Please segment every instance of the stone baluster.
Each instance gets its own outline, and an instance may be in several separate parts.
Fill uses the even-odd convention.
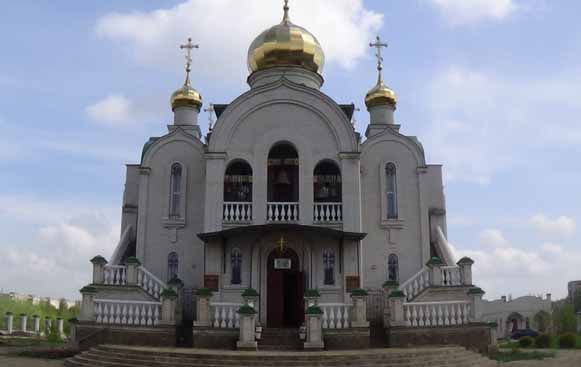
[[[206,288],[202,288],[197,290],[197,302],[196,306],[197,310],[197,319],[194,323],[194,326],[203,327],[211,327],[211,317],[210,300],[212,297],[212,291]]]
[[[94,257],[94,258],[90,260],[93,265],[93,284],[98,285],[104,284],[104,268],[107,263],[107,260],[103,257],[99,255]]]
[[[256,334],[256,312],[254,308],[246,304],[240,307],[237,311],[240,318],[239,340],[237,342],[237,349],[242,350],[257,350]]]
[[[56,319],[56,323],[57,333],[59,337],[59,338],[63,339],[65,338],[64,327],[64,321],[62,318],[59,317]]]
[[[324,349],[323,333],[322,328],[322,318],[323,312],[319,306],[314,305],[307,308],[305,313],[306,327],[306,340],[304,343],[304,350],[320,350]]]
[[[406,297],[404,293],[400,290],[395,290],[390,293],[389,297],[391,317],[390,326],[406,326],[406,321],[404,315],[404,309],[403,304]]]
[[[351,327],[358,328],[369,328],[369,323],[367,319],[367,305],[368,293],[363,289],[356,289],[351,292],[351,296],[353,303],[352,313],[351,320]]]
[[[10,335],[13,333],[13,314],[10,312],[6,312],[5,317],[6,326],[7,334]]]
[[[82,295],[81,308],[80,310],[79,321],[91,322],[95,322],[95,304],[94,300],[97,293],[97,288],[90,286],[84,286],[80,291]]]
[[[472,266],[475,262],[473,260],[467,257],[464,257],[458,261],[457,264],[458,265],[460,269],[461,285],[465,285],[469,286],[472,285]]]
[[[175,313],[176,315],[176,301],[178,297],[177,292],[170,288],[163,290],[161,294],[162,305],[161,318],[161,325],[176,325]]]
[[[22,313],[23,314],[20,314],[21,321],[20,326],[20,330],[22,333],[26,333],[27,331],[27,324],[28,318],[26,314]]]
[[[431,284],[433,286],[442,286],[443,284],[442,270],[441,269],[444,264],[443,264],[442,260],[438,257],[432,257],[427,263],[426,265],[428,266],[430,270],[430,274]]]
[[[137,278],[138,268],[141,264],[139,260],[135,257],[129,257],[126,261],[126,284],[130,286],[136,286],[138,285]]]
[[[44,334],[45,336],[49,336],[51,333],[52,324],[52,320],[50,316],[45,316],[44,324],[45,324],[44,330]]]
[[[483,304],[482,298],[485,293],[481,288],[474,287],[476,288],[470,288],[467,294],[471,298],[470,317],[469,322],[479,322],[482,316],[482,312]]]
[[[386,281],[383,285],[384,292],[385,298],[385,303],[384,301],[385,306],[383,312],[383,323],[384,327],[388,327],[390,325],[391,315],[391,311],[390,307],[389,296],[391,292],[398,289],[399,285],[400,284],[396,281]]]
[[[37,335],[40,335],[40,317],[37,315],[33,315],[33,333]]]

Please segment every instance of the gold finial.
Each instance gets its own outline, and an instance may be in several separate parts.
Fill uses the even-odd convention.
[[[287,241],[285,241],[284,236],[281,236],[281,237],[277,243],[279,245],[279,249],[280,253],[283,253],[285,248],[285,243],[286,245]]]
[[[183,45],[180,45],[180,49],[186,49],[186,56],[185,54],[186,62],[186,79],[184,83],[184,86],[190,87],[190,76],[192,59],[191,54],[192,49],[196,48],[197,50],[199,47],[199,45],[193,44],[191,38],[188,38],[187,43]]]
[[[209,113],[208,121],[209,127],[209,131],[212,131],[213,129],[214,120],[213,117],[213,112],[215,111],[214,106],[212,103],[210,103],[208,108],[205,108],[204,111],[208,113]]]
[[[288,4],[289,2],[289,0],[284,0],[284,4],[283,11],[284,9],[283,23],[286,24],[290,23],[289,9],[290,9]]]
[[[378,73],[378,84],[383,82],[382,75],[383,63],[383,59],[381,51],[382,46],[383,47],[387,48],[389,44],[385,43],[381,43],[381,40],[379,36],[376,37],[376,42],[374,43],[370,43],[368,47],[372,47],[376,48],[377,67]]]

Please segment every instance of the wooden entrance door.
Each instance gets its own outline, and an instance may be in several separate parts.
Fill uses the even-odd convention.
[[[298,256],[292,249],[287,248],[282,252],[278,249],[273,250],[268,257],[267,292],[267,327],[286,327],[291,328],[298,327],[304,320],[304,285],[305,280],[304,275],[300,270]],[[287,261],[291,261],[289,265]]]

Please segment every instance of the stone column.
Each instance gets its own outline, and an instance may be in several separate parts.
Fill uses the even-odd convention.
[[[33,333],[37,335],[40,335],[40,317],[37,315],[33,315]]]
[[[495,346],[497,345],[498,333],[498,323],[494,322],[490,322],[489,324],[490,328],[490,339],[491,337],[490,344],[491,346]]]
[[[94,299],[97,292],[96,287],[86,286],[80,290],[82,297],[80,313],[79,317],[79,321],[91,322],[95,322],[95,310]]]
[[[305,305],[304,309],[307,310],[309,307],[314,306],[318,306],[318,301],[320,297],[320,292],[316,289],[306,289],[304,293],[304,297]]]
[[[103,257],[99,255],[94,257],[94,258],[90,260],[93,265],[93,284],[98,285],[104,284],[104,268],[107,263],[107,260]]]
[[[481,288],[474,287],[469,290],[467,294],[471,299],[470,322],[479,322],[481,318],[482,314],[482,298],[485,293]]]
[[[175,316],[176,303],[177,297],[177,293],[173,289],[169,288],[168,289],[164,289],[161,295],[162,304],[161,309],[161,320],[160,324],[165,325],[176,325]]]
[[[458,261],[457,264],[459,266],[460,270],[461,279],[462,285],[466,285],[468,286],[472,285],[472,266],[475,262],[473,260],[467,257],[464,257]]]
[[[210,300],[212,296],[212,291],[206,288],[202,288],[197,290],[197,319],[194,323],[194,326],[201,327],[210,327],[211,325],[210,304]]]
[[[367,303],[368,293],[363,289],[356,289],[352,291],[351,296],[353,304],[352,310],[351,327],[358,328],[369,328],[369,323],[367,320],[367,313],[366,315],[367,307]]]
[[[22,333],[26,333],[27,331],[27,322],[28,318],[26,314],[20,314],[21,322],[20,327],[21,325],[20,330]]]
[[[52,326],[52,320],[50,316],[46,316],[44,321],[45,321],[44,335],[47,337],[50,335]]]
[[[403,304],[406,296],[401,290],[393,290],[389,296],[390,308],[391,313],[390,326],[406,326],[406,321],[405,321]]]
[[[398,289],[399,285],[400,284],[396,281],[386,281],[383,285],[384,294],[385,300],[385,306],[383,312],[383,326],[386,327],[390,325],[391,315],[389,296],[391,292]]]
[[[134,286],[138,285],[137,284],[137,270],[138,268],[141,264],[139,260],[135,257],[129,257],[126,261],[126,268],[127,274],[126,272],[127,285]]]
[[[254,289],[248,287],[242,294],[244,305],[250,306],[255,310],[258,315],[259,313],[259,293]],[[260,340],[262,332],[262,327],[258,318],[256,320],[256,340]]]
[[[58,317],[56,320],[56,323],[57,333],[59,337],[59,338],[63,339],[65,338],[64,329],[64,322],[62,318]]]
[[[443,283],[441,267],[443,266],[443,264],[442,260],[438,257],[432,257],[427,263],[426,265],[430,268],[430,276],[431,286],[442,286]]]
[[[7,334],[10,335],[13,333],[13,314],[10,312],[6,312],[5,317]]]
[[[175,306],[175,321],[178,325],[182,323],[183,317],[183,291],[184,283],[177,277],[172,278],[167,284],[169,288],[173,290],[177,294],[177,298],[175,301],[176,305]]]
[[[324,345],[322,327],[322,318],[323,312],[319,306],[314,305],[309,307],[306,311],[305,317],[306,323],[306,340],[304,344],[304,349],[307,350],[319,349],[320,350],[324,349]]]
[[[237,349],[242,350],[257,350],[257,343],[255,339],[255,332],[256,312],[252,306],[246,305],[242,305],[237,312],[240,317],[240,329],[239,339],[237,342]]]

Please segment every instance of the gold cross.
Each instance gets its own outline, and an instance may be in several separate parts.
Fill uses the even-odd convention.
[[[380,38],[378,35],[376,38],[376,42],[374,43],[370,43],[368,47],[372,47],[376,48],[376,55],[378,66],[378,70],[381,71],[383,67],[382,65],[383,59],[382,55],[381,50],[382,47],[387,48],[389,44],[385,43],[382,43]]]
[[[281,236],[280,240],[276,243],[279,245],[279,250],[282,254],[284,251],[284,246],[287,242],[284,240],[284,236]]]
[[[289,2],[289,0],[284,0],[284,4],[283,11],[284,9],[283,23],[288,23],[290,20],[289,13],[289,9],[290,9],[288,4]]]
[[[186,84],[189,84],[189,75],[191,71],[191,67],[192,59],[191,52],[194,48],[198,49],[200,45],[194,44],[192,43],[192,39],[188,37],[187,43],[183,45],[180,45],[180,49],[186,49],[186,56],[185,54],[186,62],[186,70],[187,74],[186,79]]]

